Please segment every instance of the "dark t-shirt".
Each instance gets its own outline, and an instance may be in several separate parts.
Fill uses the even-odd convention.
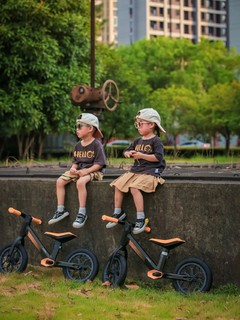
[[[72,164],[73,163],[78,165],[77,170],[83,169],[84,168],[88,168],[95,164],[97,164],[101,165],[104,169],[106,166],[106,158],[101,141],[99,139],[95,139],[93,142],[86,146],[82,146],[81,140],[75,145]]]
[[[154,154],[155,156],[159,161],[157,162],[153,162],[142,159],[137,159],[135,160],[133,165],[130,170],[131,172],[135,173],[139,173],[148,174],[159,177],[165,168],[166,167],[166,163],[164,159],[164,150],[163,145],[158,136],[153,137],[153,138],[145,140],[141,138],[141,137],[135,140],[128,148],[123,151],[128,151],[133,150],[146,154]]]

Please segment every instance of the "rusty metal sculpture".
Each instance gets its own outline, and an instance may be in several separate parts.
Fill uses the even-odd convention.
[[[99,117],[101,116],[103,110],[106,109],[110,111],[114,111],[117,107],[119,102],[119,90],[116,83],[112,80],[106,80],[101,88],[94,88],[95,78],[95,0],[91,0],[91,50],[90,54],[91,58],[91,86],[82,85],[82,84],[75,86],[72,90],[70,94],[71,100],[74,105],[80,106],[82,110],[88,112],[93,113]]]
[[[117,107],[119,102],[119,90],[116,83],[112,80],[106,80],[101,88],[95,88],[83,85],[78,85],[73,88],[71,92],[71,100],[74,105],[78,105],[84,110],[89,112],[98,113],[106,109],[110,111],[114,111]]]

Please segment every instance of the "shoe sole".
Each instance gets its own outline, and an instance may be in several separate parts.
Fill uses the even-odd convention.
[[[73,222],[72,226],[75,228],[79,229],[80,228],[84,226],[86,222],[87,218],[87,216],[85,220],[82,224],[75,222]]]
[[[118,224],[113,222],[112,222],[108,222],[110,223],[107,223],[106,228],[108,229],[112,228]],[[126,214],[125,213],[121,215],[118,219],[121,221],[126,217]]]
[[[50,225],[58,222],[62,220],[66,217],[69,216],[69,212],[65,212],[62,216],[56,219],[52,219],[48,221],[49,226]]]

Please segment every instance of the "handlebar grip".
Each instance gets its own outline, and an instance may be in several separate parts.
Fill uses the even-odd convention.
[[[32,217],[32,221],[36,224],[40,224],[38,225],[42,224],[42,220],[34,217]]]
[[[21,211],[15,209],[11,207],[9,208],[8,209],[9,213],[16,214],[14,215],[21,216]]]
[[[116,218],[111,217],[106,215],[103,215],[102,218],[102,220],[105,220],[111,222],[118,223],[118,219]]]
[[[11,207],[9,208],[8,209],[9,213],[16,214],[14,215],[21,216],[22,214],[22,212],[18,210]],[[32,215],[32,221],[37,224],[42,224],[42,220],[34,217]]]
[[[151,228],[146,226],[144,230],[144,231],[149,233],[150,231],[151,233]]]

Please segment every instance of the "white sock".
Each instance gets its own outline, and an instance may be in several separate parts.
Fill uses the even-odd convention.
[[[114,214],[120,214],[122,210],[121,208],[114,208]]]
[[[144,212],[137,212],[137,219],[145,219],[145,215]]]
[[[86,215],[86,208],[84,208],[80,207],[78,213],[83,214],[81,215]]]
[[[57,211],[61,212],[64,211],[64,205],[58,205],[57,207]]]

